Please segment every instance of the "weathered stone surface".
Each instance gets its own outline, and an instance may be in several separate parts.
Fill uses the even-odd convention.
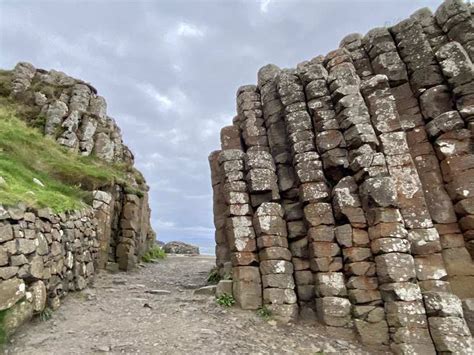
[[[23,280],[17,278],[13,278],[8,280],[0,281],[0,311],[2,311],[10,308],[21,299],[25,296],[26,288],[25,284]]]
[[[40,280],[35,282],[28,288],[28,291],[32,293],[32,299],[33,311],[37,313],[42,312],[46,305],[47,294],[45,284]]]
[[[407,254],[395,253],[391,253],[380,255],[375,257],[375,261],[377,268],[377,272],[379,279],[383,282],[400,282],[409,281],[416,277],[414,260],[412,256]]]
[[[216,289],[215,293],[216,297],[219,297],[225,294],[228,295],[232,295],[233,289],[233,281],[231,280],[220,280],[216,287]]]

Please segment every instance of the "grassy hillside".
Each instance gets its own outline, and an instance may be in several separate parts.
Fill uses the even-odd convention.
[[[33,207],[51,207],[57,212],[79,208],[90,200],[91,190],[117,182],[124,184],[126,168],[120,165],[106,164],[93,157],[84,157],[68,151],[49,138],[43,136],[39,130],[28,126],[19,118],[21,114],[14,105],[3,99],[0,103],[0,176],[5,182],[0,179],[0,204],[12,205],[22,201]],[[35,179],[39,180],[45,187],[37,183]]]

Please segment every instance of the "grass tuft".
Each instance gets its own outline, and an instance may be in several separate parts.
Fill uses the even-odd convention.
[[[52,318],[53,314],[53,310],[48,307],[46,307],[39,315],[40,320],[43,322],[45,322]]]
[[[217,284],[221,279],[219,272],[219,268],[215,267],[210,270],[207,278],[207,282],[210,284]]]
[[[142,261],[147,263],[154,262],[161,259],[165,259],[166,258],[166,254],[165,252],[162,248],[158,246],[154,246],[145,253],[142,257]]]
[[[270,309],[268,309],[265,305],[261,307],[256,312],[259,317],[265,320],[271,319],[272,313]]]
[[[228,294],[224,293],[216,299],[217,304],[222,306],[225,307],[230,307],[234,305],[235,304],[235,300],[233,296]]]

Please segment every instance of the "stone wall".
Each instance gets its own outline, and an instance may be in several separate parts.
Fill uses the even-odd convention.
[[[149,231],[144,232],[140,229],[149,226],[141,220],[149,218],[148,211],[139,211],[148,205],[146,199],[130,194],[125,194],[120,223],[122,227],[118,238],[113,238],[112,217],[112,195],[103,191],[94,191],[93,207],[89,207],[83,210],[56,214],[47,208],[37,210],[29,208],[22,204],[14,207],[0,207],[0,315],[0,327],[9,335],[19,326],[48,307],[53,310],[59,307],[61,298],[70,292],[84,289],[93,279],[94,274],[100,269],[108,269],[112,271],[133,269],[141,257],[155,242],[155,235]],[[118,246],[113,245],[118,240]]]
[[[48,209],[32,210],[23,205],[6,208],[0,207],[0,310],[2,314],[0,327],[9,335],[20,325],[31,318],[35,314],[41,313],[47,306],[53,310],[59,307],[61,298],[69,292],[84,289],[91,280],[97,269],[100,250],[99,238],[97,226],[98,222],[94,215],[94,210],[90,208],[75,212],[55,214]]]
[[[429,354],[439,352],[470,353],[473,340],[463,316],[461,300],[467,313],[474,297],[474,223],[474,168],[473,162],[474,100],[472,50],[473,19],[470,5],[460,0],[449,0],[442,3],[434,15],[427,9],[419,10],[409,18],[389,28],[375,28],[364,35],[350,34],[341,41],[340,48],[297,65],[295,69],[281,69],[272,64],[262,67],[257,74],[258,85],[243,85],[237,92],[237,114],[232,125],[221,130],[221,150],[213,152],[209,157],[214,195],[217,265],[223,275],[233,275],[233,296],[243,309],[255,309],[265,304],[280,321],[289,322],[314,313],[325,326],[352,327],[365,343],[390,344],[393,352],[403,354]]]

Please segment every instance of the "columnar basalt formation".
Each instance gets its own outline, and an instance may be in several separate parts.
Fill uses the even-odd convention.
[[[256,239],[251,248],[252,277],[246,276],[253,287],[247,292],[241,281],[240,265],[223,262],[222,251],[233,247],[230,231],[216,233],[218,264],[221,270],[233,268],[236,300],[252,294],[254,307],[268,303],[270,294],[284,294],[288,305],[294,301],[290,291],[294,285],[300,316],[314,312],[322,323],[331,326],[353,327],[364,343],[389,344],[396,354],[472,353],[472,338],[463,316],[461,300],[465,300],[465,310],[474,296],[473,232],[474,192],[473,138],[474,100],[472,52],[473,38],[471,6],[460,0],[446,0],[433,15],[429,9],[418,10],[409,18],[389,28],[376,28],[364,35],[350,34],[341,41],[340,48],[297,65],[296,69],[281,69],[271,63],[258,70],[258,86],[247,85],[238,90],[238,115],[233,125],[222,129],[222,150],[210,154],[215,206],[221,215],[232,216],[221,208],[225,173],[215,161],[219,157],[237,154],[244,163],[238,190],[249,209],[245,223],[248,241]],[[216,215],[216,230],[222,230],[220,218]],[[275,262],[269,268],[268,257]],[[280,319],[294,321],[294,316]]]

